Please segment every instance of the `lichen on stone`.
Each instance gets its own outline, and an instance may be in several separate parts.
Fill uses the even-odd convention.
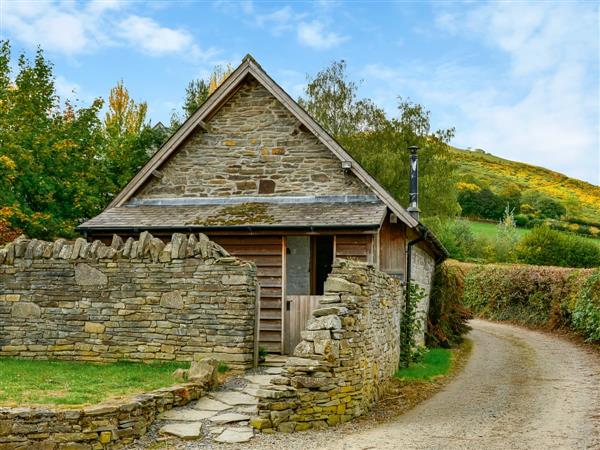
[[[248,202],[224,207],[215,215],[208,217],[197,217],[186,224],[189,225],[218,226],[225,225],[267,224],[274,224],[278,222],[272,215],[268,213],[267,204],[258,202]]]

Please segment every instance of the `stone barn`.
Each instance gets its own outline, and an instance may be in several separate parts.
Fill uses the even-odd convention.
[[[252,57],[248,56],[207,100],[166,142],[102,213],[81,225],[79,229],[87,239],[110,240],[112,235],[136,236],[145,230],[162,239],[175,233],[204,233],[234,256],[255,262],[260,286],[259,330],[260,344],[272,353],[290,354],[301,339],[300,334],[323,292],[325,281],[336,258],[362,260],[397,278],[405,279],[408,269],[419,284],[428,289],[436,262],[447,256],[442,245],[419,221],[417,212],[409,213],[393,198],[305,111],[270,77]],[[421,307],[426,310],[427,298]]]

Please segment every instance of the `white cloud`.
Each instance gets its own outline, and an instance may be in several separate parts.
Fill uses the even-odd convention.
[[[131,3],[115,0],[93,0],[87,3],[46,1],[3,2],[3,25],[9,36],[31,47],[41,45],[43,49],[71,56],[92,52],[103,47],[125,45],[147,54],[160,56],[168,54],[184,54],[196,60],[205,60],[216,53],[214,49],[203,50],[194,41],[192,34],[186,30],[166,27],[151,18],[137,15],[124,15],[122,10],[126,10]],[[114,13],[119,10],[119,14]]]
[[[327,31],[325,25],[321,22],[317,20],[310,22],[301,22],[298,26],[297,33],[297,37],[300,43],[309,47],[319,50],[326,50],[337,46],[348,40],[349,37],[340,35],[332,31]]]
[[[118,23],[118,34],[132,46],[137,47],[148,53],[160,55],[166,53],[178,53],[183,51],[192,47],[193,43],[193,38],[187,31],[162,27],[156,22],[149,18],[132,15]]]
[[[598,41],[597,6],[590,4],[566,3],[507,3],[493,2],[440,12],[435,23],[441,32],[484,43],[494,62],[480,61],[467,55],[451,60],[407,61],[401,68],[372,63],[363,70],[363,77],[381,81],[375,89],[374,100],[383,102],[389,112],[393,112],[396,102],[388,93],[412,93],[433,112],[432,118],[443,127],[456,125],[455,146],[481,148],[500,156],[550,168],[600,185],[599,143],[600,104],[598,74]]]
[[[284,32],[293,29],[294,23],[298,18],[290,6],[285,7],[266,14],[257,14],[254,16],[255,24],[260,27],[268,27],[274,35],[279,35]]]

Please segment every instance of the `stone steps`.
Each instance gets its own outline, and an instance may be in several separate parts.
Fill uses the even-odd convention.
[[[222,443],[237,443],[246,442],[254,437],[254,429],[249,426],[250,419],[257,414],[257,408],[258,400],[255,393],[262,386],[269,385],[271,379],[277,376],[281,372],[281,368],[261,368],[259,373],[254,373],[228,380],[225,386],[219,390],[210,392],[203,398],[184,407],[176,408],[161,414],[159,420],[167,422],[160,428],[159,433],[176,437],[183,440],[207,439]]]

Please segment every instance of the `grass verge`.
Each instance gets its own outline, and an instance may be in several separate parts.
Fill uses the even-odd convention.
[[[373,409],[371,414],[362,419],[373,424],[387,422],[412,409],[419,404],[431,397],[445,386],[460,372],[467,362],[472,349],[472,342],[466,337],[460,346],[451,350],[437,349],[430,350],[421,364],[414,364],[407,369],[399,370],[392,380],[389,392]],[[439,352],[435,350],[444,350]]]
[[[171,374],[175,369],[188,366],[188,363],[158,363],[148,364],[129,362],[121,362],[106,364],[60,361],[36,361],[11,358],[0,358],[0,406],[29,406],[54,405],[68,407],[82,406],[119,398],[176,384]]]
[[[399,369],[394,376],[401,379],[408,380],[429,380],[432,378],[446,374],[449,370],[451,366],[452,351],[450,349],[440,348],[434,348],[428,350],[421,361],[417,363],[413,363],[407,368]]]

